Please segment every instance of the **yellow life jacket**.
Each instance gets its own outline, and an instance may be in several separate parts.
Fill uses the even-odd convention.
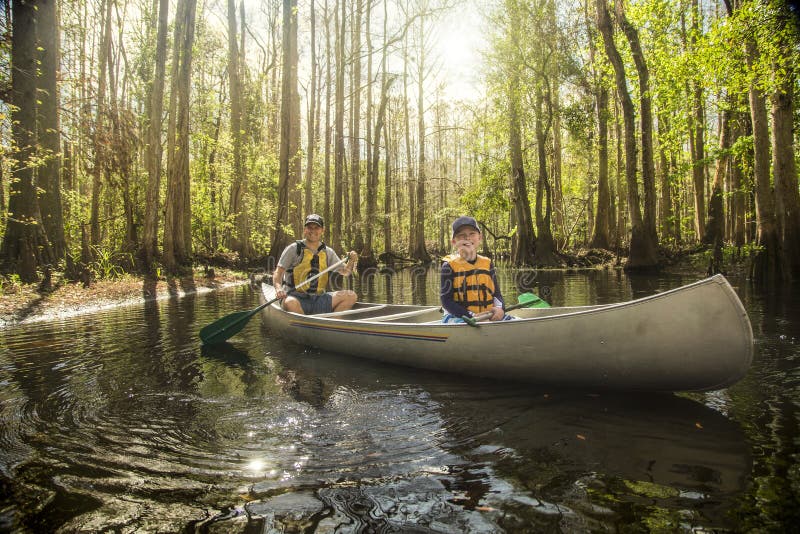
[[[465,260],[458,254],[454,254],[445,258],[454,273],[453,281],[454,285],[453,300],[474,313],[481,313],[492,309],[495,290],[495,286],[491,274],[491,259],[478,255],[475,263],[473,264]]]
[[[289,289],[297,292],[323,294],[326,290],[328,279],[328,273],[324,274],[310,283],[297,288],[295,286],[305,280],[318,274],[327,268],[327,260],[326,245],[322,242],[317,250],[312,252],[301,239],[296,244],[298,255],[302,253],[301,261],[291,269],[286,270],[289,275],[288,282]]]

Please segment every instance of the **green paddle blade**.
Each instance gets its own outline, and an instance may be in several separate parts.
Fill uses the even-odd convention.
[[[201,329],[199,334],[201,339],[204,344],[213,344],[225,341],[239,332],[246,326],[250,318],[262,308],[260,307],[253,310],[237,312],[228,315]]]
[[[548,303],[533,293],[523,293],[518,296],[518,302],[525,307],[544,308],[549,308],[550,306]]]

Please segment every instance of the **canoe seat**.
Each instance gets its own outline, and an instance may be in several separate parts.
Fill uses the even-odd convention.
[[[385,322],[408,318],[431,313],[435,310],[431,308],[420,309],[382,316],[357,319],[358,321],[381,322]]]
[[[372,313],[376,311],[387,307],[388,306],[385,304],[366,307],[360,307],[338,312],[333,312],[317,314],[314,314],[314,317],[337,318],[342,316],[346,316],[351,315],[362,313]]]

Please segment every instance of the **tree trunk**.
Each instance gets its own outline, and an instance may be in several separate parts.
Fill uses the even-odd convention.
[[[673,170],[668,158],[667,149],[664,142],[662,142],[659,149],[660,159],[661,193],[659,214],[659,218],[661,233],[663,238],[669,241],[675,239],[674,228],[676,224],[673,210],[672,187],[672,181],[671,179]],[[669,122],[666,113],[659,115],[659,132],[665,135],[669,130]]]
[[[296,230],[291,219],[293,211],[290,207],[293,186],[298,180],[294,172],[300,136],[299,125],[299,116],[294,115],[294,102],[297,91],[297,69],[298,65],[296,0],[283,0],[283,63],[281,109],[280,161],[279,168],[278,201],[275,229],[270,256],[277,259],[293,237],[287,232]]]
[[[548,175],[547,154],[547,129],[545,125],[545,118],[542,104],[545,98],[541,88],[536,88],[536,107],[535,128],[537,144],[538,178],[536,197],[536,220],[537,232],[534,256],[534,264],[542,266],[557,266],[561,263],[556,254],[556,245],[551,231],[552,209],[552,192]],[[543,77],[541,83],[546,86],[550,83],[547,77]],[[548,106],[548,110],[552,110],[552,106]],[[547,122],[551,123],[549,116]]]
[[[759,252],[753,267],[753,278],[761,282],[773,282],[780,279],[781,272],[778,229],[776,221],[775,202],[770,182],[770,144],[766,99],[756,84],[751,84],[749,91],[749,99],[753,134],[754,160],[753,167],[755,186],[755,197],[757,225],[757,242],[763,249]],[[745,50],[748,66],[752,66],[758,59],[758,51],[754,42],[748,39],[745,44]]]
[[[363,0],[357,0],[354,5],[355,15],[353,19],[351,51],[352,64],[351,111],[352,115],[350,171],[351,171],[352,202],[350,226],[354,231],[353,249],[359,251],[363,249],[364,244],[361,211],[361,163],[360,159],[361,145],[360,141],[361,109],[361,30],[363,6]]]
[[[384,253],[388,254],[392,253],[393,245],[391,228],[392,200],[394,184],[392,172],[391,155],[391,144],[395,137],[390,137],[388,125],[384,122],[385,153],[384,170],[384,213],[383,218],[384,240]]]
[[[371,20],[372,12],[372,0],[368,0],[366,4],[365,23],[364,33],[365,37],[367,64],[366,87],[366,118],[365,122],[366,138],[365,142],[366,150],[366,223],[364,227],[364,245],[359,263],[366,268],[369,263],[370,268],[376,265],[373,249],[375,227],[374,222],[377,215],[377,194],[378,172],[374,170],[378,167],[373,164],[373,159],[370,155],[380,143],[374,139],[379,139],[380,133],[373,135],[372,125],[373,101],[373,53]]]
[[[731,189],[732,193],[731,212],[731,238],[735,247],[741,247],[745,244],[746,236],[746,228],[745,224],[746,210],[746,200],[747,194],[744,189],[744,180],[741,157],[733,160],[731,166]],[[747,120],[747,115],[743,112],[736,112],[737,119],[734,123],[733,138],[731,144],[736,144],[737,139],[743,135],[743,125]]]
[[[596,0],[597,7],[598,27],[602,35],[605,49],[614,70],[618,95],[621,100],[625,130],[624,136],[625,152],[625,173],[627,184],[627,201],[631,224],[631,234],[630,249],[626,269],[637,269],[654,267],[658,263],[657,251],[648,235],[642,219],[636,173],[637,160],[635,134],[635,110],[628,90],[624,65],[613,39],[613,31],[605,0]]]
[[[344,134],[344,87],[345,65],[344,60],[346,4],[344,0],[337,3],[337,13],[339,12],[338,7],[341,6],[340,15],[336,17],[336,52],[335,75],[336,79],[335,96],[335,135],[334,190],[334,200],[333,211],[331,215],[332,223],[331,246],[336,249],[340,249],[343,222],[342,216],[344,189],[344,161],[345,157]]]
[[[621,248],[627,233],[626,217],[627,213],[626,197],[623,193],[625,187],[623,183],[624,167],[623,159],[624,159],[622,146],[623,140],[619,101],[615,90],[614,107],[614,128],[615,150],[615,195],[612,196],[612,224],[614,228],[613,234],[613,241],[618,254]]]
[[[146,137],[145,158],[145,164],[148,175],[144,221],[142,256],[145,270],[151,271],[156,254],[159,221],[160,215],[160,196],[162,145],[162,121],[167,48],[168,14],[169,0],[159,0],[156,46],[155,70],[151,84],[149,99],[149,113]]]
[[[693,117],[690,122],[690,145],[692,149],[692,173],[694,189],[695,221],[695,229],[698,241],[702,243],[705,219],[705,170],[704,127],[705,120],[703,106],[703,96],[702,83],[696,79],[693,84],[692,96],[693,100]],[[696,37],[699,33],[700,16],[698,0],[692,0],[692,34],[691,41],[693,49],[695,47]]]
[[[43,228],[36,191],[35,172],[31,160],[36,157],[37,133],[37,95],[36,72],[37,68],[36,17],[35,6],[23,0],[13,0],[13,8],[11,62],[12,62],[11,97],[14,106],[11,110],[12,138],[17,149],[14,154],[9,192],[8,218],[2,249],[2,256],[26,284],[38,280],[37,268],[53,260]]]
[[[596,101],[598,136],[598,175],[597,198],[597,207],[594,231],[590,246],[596,248],[609,249],[611,244],[609,234],[610,200],[609,180],[608,175],[609,170],[608,161],[608,91],[602,87],[598,87],[596,91]]]
[[[793,101],[794,76],[790,74],[778,86],[772,96],[772,159],[775,188],[776,208],[779,220],[783,274],[785,278],[797,277],[800,273],[800,195],[798,191],[798,177],[795,162],[793,123],[794,108]]]
[[[410,125],[410,109],[408,91],[408,81],[409,79],[408,66],[410,62],[408,54],[408,44],[407,39],[404,41],[403,56],[403,103],[404,107],[403,112],[405,145],[406,153],[406,172],[408,199],[409,230],[408,243],[408,247],[409,255],[416,247],[416,232],[414,231],[417,212],[414,208],[415,202],[414,198],[415,194],[414,168],[413,164]]]
[[[553,194],[551,199],[553,207],[553,227],[556,235],[562,240],[566,240],[567,231],[564,216],[564,210],[562,176],[562,140],[561,121],[560,94],[559,88],[556,85],[553,89],[552,133],[553,137],[552,180],[553,185],[552,190]],[[554,79],[558,79],[558,73],[556,73]]]
[[[508,103],[509,123],[509,145],[511,169],[512,209],[512,220],[517,229],[512,238],[511,249],[511,261],[514,266],[533,266],[536,260],[534,256],[536,239],[528,195],[526,177],[524,167],[524,156],[522,147],[521,104],[523,89],[518,70],[514,64],[522,59],[518,58],[510,58],[512,74],[509,85]],[[516,13],[510,12],[510,35],[514,49],[518,49],[521,38],[520,20]]]
[[[415,202],[413,208],[416,212],[413,231],[415,235],[414,242],[414,247],[411,252],[411,257],[424,263],[429,263],[431,258],[426,249],[425,234],[425,218],[426,206],[425,202],[426,190],[426,156],[425,152],[426,144],[424,94],[425,64],[426,51],[423,39],[419,45],[418,66],[417,74],[418,78],[417,110],[418,116],[418,165]],[[425,35],[425,15],[420,15],[419,20],[420,37]]]
[[[656,202],[655,169],[652,130],[653,132],[653,122],[649,81],[649,70],[641,46],[638,31],[627,19],[624,12],[624,4],[621,0],[616,3],[618,20],[629,43],[639,79],[640,107],[642,179],[644,194],[644,214],[643,223],[645,239],[649,241],[646,245],[647,250],[658,250],[658,237],[656,227]]]
[[[704,243],[713,246],[713,254],[710,272],[717,273],[722,272],[722,248],[724,240],[725,225],[724,204],[723,199],[725,176],[728,167],[730,144],[730,117],[732,112],[728,109],[724,109],[722,116],[719,138],[719,156],[717,161],[708,212],[708,218],[704,231]]]
[[[38,86],[39,102],[39,124],[37,130],[39,143],[43,151],[44,161],[38,171],[38,184],[42,192],[39,200],[44,231],[52,247],[53,259],[57,261],[64,258],[66,250],[61,194],[61,148],[59,110],[59,95],[57,82],[60,58],[60,47],[58,13],[56,0],[41,0],[38,4],[37,19],[37,33],[39,40],[40,59],[39,68],[41,74]]]
[[[331,221],[331,186],[330,182],[331,174],[331,99],[332,93],[331,88],[334,83],[331,71],[331,63],[330,20],[330,15],[328,5],[328,0],[325,0],[325,17],[326,21],[325,25],[326,47],[326,108],[325,129],[324,196],[324,221]],[[336,17],[335,11],[333,16]]]
[[[240,260],[246,262],[253,254],[250,238],[250,231],[247,210],[244,204],[244,193],[247,186],[247,180],[243,154],[243,137],[242,118],[243,114],[242,77],[242,63],[237,43],[237,25],[235,0],[228,0],[227,4],[228,12],[228,72],[230,92],[231,122],[231,129],[233,156],[233,179],[231,188],[228,215],[233,218],[234,224],[233,233],[228,236],[227,244],[230,249],[238,253]],[[243,58],[245,50],[240,50]],[[244,11],[241,16],[244,21]]]
[[[104,22],[98,62],[99,73],[96,103],[97,109],[95,121],[94,144],[94,163],[92,167],[92,186],[90,216],[90,241],[92,246],[99,246],[101,240],[100,217],[100,195],[103,182],[102,177],[106,167],[106,161],[105,146],[109,133],[105,123],[106,106],[105,99],[108,62],[111,45],[111,10],[112,0],[104,0]]]
[[[365,246],[365,255],[374,257],[373,242],[373,224],[378,220],[377,205],[378,185],[380,158],[380,146],[381,132],[385,130],[385,118],[389,97],[389,89],[393,79],[387,75],[386,54],[387,47],[384,42],[382,62],[381,85],[380,101],[372,141],[372,161],[370,167],[370,174],[367,193],[367,217],[371,224],[368,225]],[[390,227],[386,223],[390,210],[391,183],[387,173],[384,194],[384,201],[383,228],[385,233],[390,233]],[[388,145],[384,156],[389,160]],[[384,22],[384,38],[386,35],[385,30],[386,22]],[[390,237],[387,244],[391,245]],[[386,248],[385,253],[391,250]],[[373,258],[372,264],[376,263]]]
[[[317,102],[316,98],[317,74],[318,69],[316,51],[316,16],[315,3],[311,2],[309,7],[310,11],[310,36],[311,44],[310,48],[311,60],[311,73],[310,88],[308,92],[308,119],[307,136],[306,159],[306,170],[304,190],[304,213],[307,214],[314,212],[312,193],[312,189],[314,170],[314,157],[316,145],[316,132],[314,127],[316,120],[316,116],[317,112],[316,108]]]
[[[191,67],[196,7],[196,0],[180,0],[176,10],[172,89],[170,100],[170,111],[168,147],[168,177],[164,234],[164,263],[167,270],[174,273],[189,263],[191,254],[191,218],[189,156],[189,120]]]
[[[383,128],[385,143],[384,199],[383,209],[384,253],[388,255],[392,252],[391,215],[392,211],[392,192],[393,184],[391,170],[391,158],[389,129],[387,123],[383,122]],[[388,34],[387,30],[389,10],[388,12],[388,0],[383,0],[383,6],[384,14],[382,59],[381,64],[382,76],[381,107],[385,110],[388,105],[388,85],[389,81],[387,72]],[[374,158],[373,171],[377,176],[378,158]],[[379,148],[379,133],[376,127],[375,144]],[[382,105],[385,98],[387,105]],[[379,110],[379,119],[382,114]]]

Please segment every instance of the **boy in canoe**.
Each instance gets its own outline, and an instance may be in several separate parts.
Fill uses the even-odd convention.
[[[487,318],[492,321],[508,320],[512,318],[504,313],[504,302],[496,276],[494,265],[490,259],[477,253],[478,248],[482,241],[482,235],[475,219],[468,216],[460,216],[453,222],[451,243],[457,251],[444,259],[441,269],[440,299],[444,312],[443,323],[467,323],[474,325],[478,319]]]
[[[322,239],[324,231],[324,219],[318,214],[309,214],[305,220],[303,233],[304,239],[291,244],[283,251],[273,274],[273,281],[277,298],[282,299],[282,305],[285,310],[302,314],[314,314],[348,310],[356,303],[357,295],[352,290],[343,290],[332,292],[326,292],[328,277],[327,273],[315,279],[310,284],[294,287],[301,282],[315,276],[340,260],[333,249],[325,245]],[[358,256],[356,252],[350,251],[348,263],[338,268],[337,272],[348,277],[354,270]]]

